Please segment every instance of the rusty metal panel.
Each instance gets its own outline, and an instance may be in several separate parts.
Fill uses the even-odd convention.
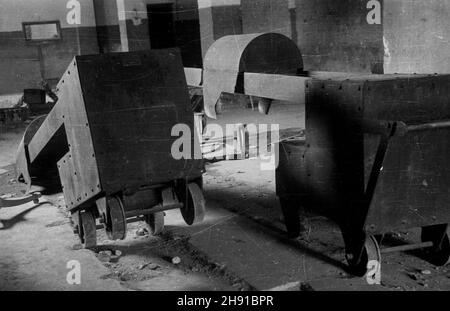
[[[63,115],[68,146],[77,176],[82,186],[75,192],[79,205],[94,198],[101,192],[100,174],[94,148],[94,142],[92,138],[92,131],[87,116],[87,104],[82,92],[80,80],[81,80],[78,64],[78,57],[76,57],[73,63],[69,67],[58,85],[59,93],[58,91],[59,102],[64,102]]]
[[[79,195],[81,192],[79,188],[84,186],[80,182],[80,175],[76,172],[72,158],[70,151],[57,163],[59,174],[62,185],[65,202],[69,210],[77,206],[81,199]]]
[[[423,131],[409,133],[403,137],[395,137],[390,139],[380,175],[374,192],[366,222],[366,229],[371,232],[378,232],[450,222],[450,211],[447,206],[450,199],[450,166],[447,161],[450,157],[450,142],[448,138],[450,133],[449,129],[431,129]],[[366,85],[365,90],[365,118],[384,120],[398,120],[410,125],[418,125],[431,122],[450,120],[450,103],[448,99],[448,87],[450,83],[450,75],[414,75],[407,78],[398,78],[394,80],[382,81],[375,81]]]
[[[450,83],[450,75],[386,75],[384,80],[375,80],[367,82],[364,90],[365,96],[365,102],[364,117],[368,119],[391,120],[400,120],[408,124],[417,124],[441,120],[450,119],[450,105],[448,91]]]
[[[306,142],[307,151],[306,158],[309,182],[315,197],[319,200],[326,203],[330,210],[339,208],[342,202],[347,201],[349,197],[354,201],[360,201],[364,194],[364,162],[363,135],[358,120],[362,119],[362,91],[364,81],[349,80],[343,75],[336,79],[333,74],[333,79],[327,80],[314,79],[307,82],[306,87]],[[347,204],[351,206],[356,204]]]
[[[92,142],[90,129],[86,113],[85,104],[79,80],[79,76],[77,66],[77,58],[75,58],[64,74],[57,87],[58,102],[47,117],[38,130],[29,144],[31,174],[42,181],[43,179],[58,178],[58,173],[57,162],[69,152],[70,153],[74,171],[78,174],[78,181],[82,184],[82,188],[73,188],[75,191],[74,196],[78,199],[77,204],[71,207],[77,207],[89,201],[102,191]],[[70,201],[67,206],[71,208]]]
[[[76,58],[84,100],[102,188],[108,195],[126,189],[134,189],[142,186],[180,179],[202,176],[203,168],[203,159],[186,159],[176,160],[171,153],[171,148],[177,137],[171,137],[172,128],[178,124],[184,124],[191,129],[191,144],[194,151],[194,119],[189,98],[185,75],[178,49],[125,53],[116,53],[104,55],[80,56]]]
[[[31,177],[29,167],[30,163],[28,146],[34,136],[44,121],[46,117],[45,116],[41,116],[34,119],[27,127],[18,148],[15,159],[15,171],[17,179],[31,187]]]
[[[59,118],[59,110],[55,109],[50,112],[47,116],[46,119],[43,123],[39,128],[36,134],[33,139],[29,144],[30,160],[33,161],[37,158],[42,149],[47,145],[49,141],[54,135],[61,126],[63,124],[63,120]],[[57,106],[60,107],[61,105]]]
[[[450,223],[450,160],[450,129],[440,129],[420,132],[409,133],[403,137],[395,137],[390,140],[378,182],[372,199],[366,222],[366,229],[372,233],[388,232],[392,230],[426,226],[436,224]]]

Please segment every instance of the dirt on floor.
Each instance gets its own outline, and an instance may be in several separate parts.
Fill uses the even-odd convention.
[[[275,194],[275,179],[273,171],[260,171],[258,160],[247,160],[208,164],[204,180],[204,189],[207,202],[207,213],[205,221],[201,224],[190,227],[185,225],[179,211],[168,211],[165,218],[166,228],[162,236],[154,237],[149,235],[143,223],[129,224],[127,238],[122,241],[108,241],[104,232],[98,230],[99,246],[94,250],[83,250],[77,237],[74,233],[61,194],[42,198],[39,205],[28,204],[18,207],[0,209],[0,290],[202,290],[424,290],[450,290],[450,266],[436,268],[421,258],[421,252],[394,253],[383,256],[381,285],[368,285],[364,278],[355,277],[347,273],[342,238],[337,226],[323,217],[312,216],[307,218],[307,234],[301,239],[291,240],[286,238],[278,201]],[[0,132],[0,196],[5,195],[12,197],[22,195],[26,189],[15,181],[12,162],[23,128]],[[385,236],[386,243],[400,243],[418,240],[418,230],[410,230]],[[75,260],[81,264],[81,284],[70,285],[67,280],[71,268],[68,264]]]

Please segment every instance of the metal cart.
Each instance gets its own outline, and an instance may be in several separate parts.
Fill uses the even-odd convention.
[[[111,240],[125,239],[128,222],[145,220],[152,234],[161,233],[164,225],[164,210],[179,209],[188,225],[202,221],[206,209],[202,189],[203,160],[193,157],[176,160],[171,153],[172,146],[177,137],[172,137],[172,128],[178,124],[185,124],[192,132],[191,146],[198,142],[194,139],[194,119],[179,49],[164,50],[82,56],[75,57],[57,86],[58,101],[48,116],[39,119],[28,129],[20,146],[17,158],[17,173],[19,180],[30,185],[39,185],[50,191],[63,190],[65,202],[75,224],[75,229],[86,249],[96,246],[96,230],[103,227]]]
[[[290,235],[295,236],[299,234],[300,228],[298,211],[300,207],[335,220],[341,229],[346,247],[347,260],[357,275],[366,273],[368,261],[375,260],[380,263],[381,253],[424,248],[430,262],[436,265],[447,264],[450,254],[448,229],[450,220],[450,105],[449,95],[450,75],[389,75],[333,74],[330,78],[312,79],[306,82],[306,137],[296,137],[280,142],[279,166],[276,173],[277,191]],[[380,236],[385,233],[416,227],[422,228],[421,240],[418,244],[379,248]]]

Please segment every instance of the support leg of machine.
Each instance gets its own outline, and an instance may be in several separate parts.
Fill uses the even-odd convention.
[[[300,213],[299,209],[298,204],[295,203],[294,199],[286,197],[280,197],[280,203],[282,212],[286,227],[289,238],[295,238],[299,237],[301,233],[305,231],[305,229],[301,222]]]
[[[424,249],[426,258],[429,262],[437,266],[442,266],[447,264],[450,260],[450,243],[448,231],[449,231],[449,224],[442,224],[440,225],[436,225],[424,227],[423,226],[421,236],[422,242],[432,242],[434,246]]]

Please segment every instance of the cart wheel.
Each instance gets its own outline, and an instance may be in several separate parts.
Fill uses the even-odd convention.
[[[433,242],[433,247],[423,249],[427,260],[434,265],[439,266],[445,265],[450,262],[450,244],[449,235],[447,230],[448,226],[447,224],[443,225],[429,226],[422,228],[421,238],[422,242]]]
[[[120,198],[116,196],[111,198],[108,201],[107,210],[108,216],[107,214],[106,231],[107,235],[110,240],[122,240],[126,238],[127,227],[125,214],[122,202]]]
[[[194,183],[187,184],[186,194],[182,201],[184,204],[183,208],[180,209],[185,222],[189,225],[200,223],[203,221],[205,214],[205,201],[202,190],[198,184]]]
[[[369,267],[369,263],[371,264],[376,261],[377,268],[379,269],[381,264],[381,257],[380,248],[376,239],[373,235],[366,238],[364,246],[360,254],[347,255],[347,260],[351,270],[351,272],[357,276],[362,276],[366,275],[369,271],[373,269],[373,267]]]
[[[162,233],[164,229],[164,219],[165,213],[163,212],[156,212],[158,213],[150,214],[145,216],[145,221],[148,225],[150,234],[154,236],[162,234]]]
[[[96,226],[96,222],[93,214],[89,211],[82,211],[79,215],[79,219],[78,232],[81,242],[84,248],[89,249],[96,247],[97,243]]]
[[[289,238],[295,238],[299,236],[301,232],[302,228],[300,221],[299,211],[297,207],[294,203],[292,199],[286,198],[281,196],[279,199],[288,235]]]

